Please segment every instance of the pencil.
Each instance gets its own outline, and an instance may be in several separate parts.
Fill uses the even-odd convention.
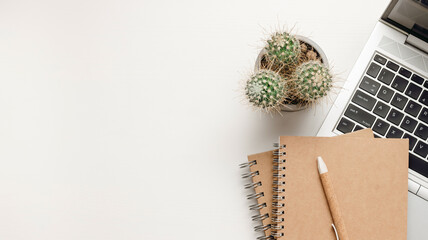
[[[318,165],[318,169],[326,198],[329,206],[330,212],[340,240],[349,240],[348,236],[342,216],[340,209],[339,204],[334,191],[333,185],[330,180],[327,167],[325,163],[322,158],[323,157],[318,157],[317,160]]]

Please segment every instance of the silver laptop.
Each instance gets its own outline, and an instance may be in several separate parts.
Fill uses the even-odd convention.
[[[408,138],[410,143],[409,150],[409,204],[408,239],[428,239],[428,95],[428,0],[393,0],[389,5],[376,26],[330,111],[318,133],[318,136],[328,136],[346,133],[365,128],[372,128],[376,137],[389,138]]]

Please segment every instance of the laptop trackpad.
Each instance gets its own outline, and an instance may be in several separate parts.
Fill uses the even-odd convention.
[[[411,193],[408,193],[408,236],[407,240],[416,240],[425,239],[428,235],[428,229],[426,225],[426,219],[428,215],[428,201],[424,200],[421,198]]]

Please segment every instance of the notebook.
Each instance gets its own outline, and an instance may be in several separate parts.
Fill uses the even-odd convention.
[[[282,207],[273,207],[272,212],[283,213],[272,216],[272,224],[281,229],[270,233],[278,239],[323,239],[336,239],[331,225],[332,221],[327,201],[325,197],[318,173],[316,161],[317,156],[322,156],[329,170],[329,174],[338,200],[347,231],[350,239],[378,240],[382,239],[395,240],[405,240],[407,236],[408,143],[408,139],[385,139],[298,137],[280,137],[279,159],[286,161],[280,164],[278,173],[286,184],[277,195],[277,203]]]
[[[249,167],[250,171],[242,176],[245,177],[252,178],[252,182],[244,186],[247,188],[253,188],[255,192],[247,197],[257,199],[257,203],[250,206],[250,210],[256,210],[258,214],[251,218],[255,221],[261,221],[261,225],[259,225],[254,229],[265,234],[257,239],[269,239],[271,234],[271,223],[272,201],[273,193],[272,189],[273,183],[273,169],[274,155],[273,157],[274,150],[251,155],[248,156],[248,162],[240,166],[243,167]],[[371,129],[364,129],[362,130],[347,134],[338,136],[339,138],[344,137],[352,137],[373,138],[373,133]]]

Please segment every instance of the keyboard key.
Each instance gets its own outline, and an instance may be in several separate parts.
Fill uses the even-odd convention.
[[[418,141],[413,151],[420,156],[424,158],[428,155],[428,145],[425,143],[421,141]]]
[[[387,102],[389,102],[393,95],[394,91],[391,89],[387,87],[383,86],[382,87],[379,92],[377,96],[379,98]]]
[[[374,60],[382,65],[384,65],[387,61],[387,59],[377,54],[374,56]]]
[[[362,80],[359,86],[362,89],[373,95],[375,95],[377,92],[380,86],[380,83],[376,82],[368,77],[365,76]]]
[[[412,78],[410,79],[413,81],[421,85],[424,83],[424,79],[418,75],[417,74],[413,74]]]
[[[404,132],[393,126],[392,125],[388,132],[386,136],[386,138],[401,138]]]
[[[428,188],[424,187],[425,186],[420,186],[420,187],[417,193],[418,196],[428,201]],[[426,3],[426,0],[422,0],[423,3]]]
[[[352,97],[352,102],[353,102],[362,107],[363,107],[368,110],[371,111],[376,102],[376,99],[363,92],[359,90],[358,89],[355,93],[353,99]]]
[[[406,95],[409,96],[414,99],[417,100],[419,96],[422,91],[422,88],[413,83],[410,83],[410,84],[407,88],[405,92]]]
[[[414,119],[410,118],[411,117],[406,116],[402,122],[400,127],[411,133],[413,132],[418,122]]]
[[[412,73],[408,70],[402,67],[401,67],[399,71],[399,74],[408,78],[410,77]]]
[[[419,102],[423,103],[425,106],[428,106],[428,91],[426,90],[425,89],[419,99]]]
[[[376,117],[372,115],[364,110],[350,103],[346,111],[345,112],[345,116],[346,116],[359,123],[365,127],[368,128],[370,128],[373,124],[376,118]]]
[[[373,126],[372,129],[376,132],[383,136],[383,134],[384,136],[389,127],[391,125],[389,124],[384,121],[380,119],[379,118]]]
[[[417,116],[422,106],[419,104],[411,100],[410,100],[406,107],[404,111],[409,114],[415,117]]]
[[[417,141],[418,140],[414,137],[406,133],[405,133],[403,137],[402,136],[403,140],[405,138],[409,139],[409,150],[412,150],[415,145]]]
[[[395,75],[394,73],[390,71],[385,68],[383,68],[380,73],[378,77],[378,80],[388,85],[390,84],[393,79]]]
[[[427,88],[428,88],[428,80],[424,82],[424,87]]]
[[[362,126],[358,125],[356,125],[353,131],[356,131],[364,129]]]
[[[403,109],[406,104],[408,100],[408,98],[398,93],[396,93],[392,99],[391,104],[396,107],[400,109]]]
[[[389,114],[387,118],[387,120],[395,124],[395,125],[399,125],[404,115],[404,114],[395,109],[392,109]]]
[[[419,115],[418,119],[419,119],[428,124],[428,109],[424,107],[420,114]]]
[[[401,92],[403,92],[405,89],[408,83],[408,80],[405,79],[400,76],[397,75],[394,79],[394,80],[391,86],[395,89]]]
[[[379,66],[379,65],[375,63],[371,63],[369,67],[368,68],[367,73],[366,71],[367,75],[368,75],[374,78],[376,78],[381,68],[381,66]]]
[[[428,136],[428,126],[424,125],[426,124],[419,123],[414,134],[424,140],[427,140]]]
[[[418,173],[426,177],[428,177],[428,162],[410,153],[409,156],[409,168]]]
[[[385,118],[387,114],[390,109],[390,106],[389,106],[385,104],[380,101],[379,100],[375,107],[373,111],[374,113],[383,118]]]
[[[354,123],[350,121],[345,118],[342,118],[339,123],[337,127],[337,130],[341,131],[343,133],[348,133],[352,131],[354,127],[355,123]]]
[[[389,61],[386,66],[390,69],[394,71],[397,71],[399,68],[400,67],[396,64],[390,61]]]
[[[420,185],[412,180],[408,179],[408,191],[414,193],[412,194],[417,194],[418,190],[420,189]]]

